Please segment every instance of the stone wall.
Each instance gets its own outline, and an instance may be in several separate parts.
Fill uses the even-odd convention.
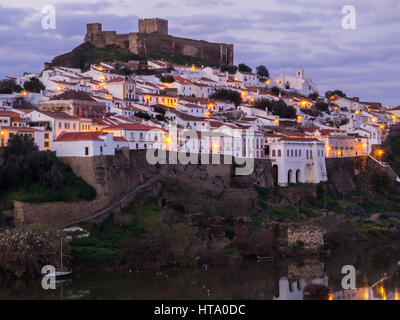
[[[356,186],[354,182],[354,176],[359,174],[363,168],[367,165],[367,160],[368,156],[359,156],[361,157],[338,158],[326,158],[326,165],[328,176],[328,181],[332,182],[337,192],[347,194],[356,189]]]
[[[85,43],[89,43],[96,47],[102,47],[110,45],[114,45],[123,49],[129,49],[131,53],[147,55],[154,53],[177,54],[190,56],[199,58],[204,60],[211,64],[217,65],[222,64],[227,64],[232,65],[234,62],[234,48],[232,44],[218,43],[213,43],[201,40],[196,40],[172,36],[168,35],[168,21],[160,19],[145,19],[139,21],[139,32],[135,33],[118,34],[114,31],[102,31],[102,25],[97,23],[87,25],[87,33],[84,39]]]
[[[81,177],[96,189],[97,195],[96,200],[89,202],[67,203],[48,203],[34,204],[15,202],[13,210],[9,210],[6,214],[14,217],[17,225],[39,223],[55,226],[62,226],[89,217],[99,210],[117,201],[154,177],[178,176],[194,183],[202,190],[219,193],[225,190],[227,195],[221,200],[239,203],[232,210],[239,214],[255,206],[257,194],[254,190],[248,189],[235,189],[233,183],[233,164],[185,165],[177,164],[151,165],[146,161],[146,150],[117,150],[115,156],[77,157],[65,157],[59,159],[70,166],[76,175]],[[256,160],[254,173],[244,177],[250,188],[255,184],[267,188],[273,188],[270,160]],[[145,199],[153,196],[159,191],[160,185],[156,185],[140,192],[140,198]],[[219,162],[223,163],[222,156]]]
[[[288,246],[296,246],[303,243],[303,248],[307,250],[314,251],[318,251],[324,248],[325,244],[325,236],[326,232],[324,229],[314,226],[303,226],[298,229],[291,227],[288,228]]]
[[[104,207],[108,204],[108,200],[105,198],[99,197],[93,201],[87,201],[72,203],[57,202],[49,203],[42,203],[34,204],[14,201],[14,209],[12,210],[5,211],[4,214],[13,217],[15,225],[19,226],[33,224],[44,224],[47,226],[57,227],[65,225],[70,222],[79,220],[87,217],[88,213],[92,213]]]

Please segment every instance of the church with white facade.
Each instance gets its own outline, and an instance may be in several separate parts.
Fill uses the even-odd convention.
[[[281,89],[285,90],[299,93],[307,96],[312,93],[318,93],[318,89],[316,85],[312,81],[311,77],[306,77],[303,69],[296,69],[296,75],[294,76],[283,73],[279,76],[271,78],[268,85],[271,87],[275,86]]]

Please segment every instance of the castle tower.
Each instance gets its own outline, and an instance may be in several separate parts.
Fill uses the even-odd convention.
[[[152,18],[150,19],[139,19],[138,23],[138,27],[139,33],[144,33],[148,34],[155,33],[162,35],[168,35],[168,20],[166,20],[158,18]]]
[[[103,33],[102,28],[102,24],[100,23],[90,23],[88,24],[87,25],[87,32],[84,39],[85,42],[89,42],[97,47],[103,47],[106,43]]]

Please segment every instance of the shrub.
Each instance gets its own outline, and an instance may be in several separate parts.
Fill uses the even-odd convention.
[[[210,94],[210,98],[221,100],[227,100],[232,102],[237,106],[241,104],[242,103],[242,99],[241,95],[238,91],[226,89],[223,89],[219,90],[215,93],[211,95]]]
[[[0,271],[9,276],[19,278],[35,274],[40,274],[43,266],[48,265],[58,266],[60,259],[60,236],[56,230],[46,228],[45,230],[38,226],[10,229],[6,229],[0,236]],[[63,243],[63,258],[66,257],[65,263],[68,264],[69,252],[69,247],[67,243]]]

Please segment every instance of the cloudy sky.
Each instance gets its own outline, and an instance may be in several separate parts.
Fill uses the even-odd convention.
[[[168,19],[170,34],[204,40],[233,43],[235,47],[235,64],[243,62],[253,67],[262,64],[266,65],[273,76],[283,72],[294,74],[296,68],[301,67],[318,84],[321,94],[330,89],[342,89],[349,96],[358,96],[364,101],[381,101],[386,105],[396,106],[400,104],[400,0],[188,0],[88,0],[84,1],[70,0],[0,0],[0,78],[9,75],[16,76],[26,71],[40,72],[45,61],[50,61],[55,56],[68,51],[82,42],[86,29],[86,22],[101,22],[104,30],[116,30],[121,33],[137,31],[137,18],[158,17]],[[42,30],[42,7],[46,5],[53,5],[56,10],[56,30]],[[342,10],[343,5],[353,5],[356,10],[356,30],[343,30],[341,23],[343,17]]]

